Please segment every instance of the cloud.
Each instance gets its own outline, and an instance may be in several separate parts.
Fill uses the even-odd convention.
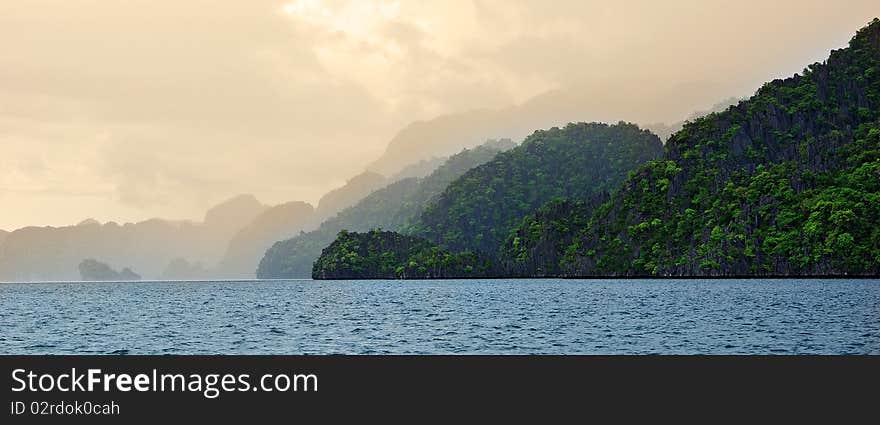
[[[265,202],[312,201],[357,173],[380,154],[396,131],[413,121],[478,108],[500,108],[520,104],[551,90],[564,95],[543,97],[548,104],[534,112],[592,119],[578,114],[586,100],[609,104],[609,117],[637,102],[636,116],[650,122],[676,120],[726,97],[746,94],[769,78],[787,75],[841,45],[876,12],[873,1],[854,1],[841,8],[810,0],[776,2],[688,1],[664,2],[605,1],[451,0],[438,1],[342,0],[135,0],[123,2],[88,0],[33,0],[0,3],[0,192],[0,202],[16,204],[15,212],[4,212],[0,227],[77,222],[83,215],[125,221],[157,216],[198,218],[213,203],[238,193],[254,193]]]

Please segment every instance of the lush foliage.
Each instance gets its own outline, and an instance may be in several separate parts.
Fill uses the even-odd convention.
[[[662,144],[657,136],[632,124],[622,122],[616,125],[596,123],[579,123],[535,132],[518,147],[498,155],[491,161],[469,171],[449,185],[437,199],[421,214],[420,221],[406,230],[435,242],[444,248],[455,252],[470,250],[479,251],[495,255],[511,231],[527,215],[554,198],[589,199],[598,194],[615,188],[623,181],[628,171],[662,154]]]
[[[445,251],[470,255],[474,253],[494,259],[497,268],[507,274],[535,275],[558,273],[558,268],[534,268],[536,261],[543,262],[556,254],[555,249],[560,243],[556,238],[571,239],[569,228],[585,225],[589,212],[608,190],[620,184],[629,170],[661,154],[662,145],[657,136],[628,123],[613,125],[594,123],[581,123],[534,133],[518,147],[497,155],[494,159],[469,171],[449,185],[412,225],[406,227],[405,231],[437,243],[443,255],[452,255]],[[543,227],[536,221],[527,220],[518,228],[524,217],[548,201],[563,196],[594,199],[593,201],[576,203],[577,216],[554,221]],[[563,210],[570,215],[568,203],[547,205],[539,214],[541,218],[557,215]],[[388,270],[408,265],[408,257],[399,253],[387,257],[403,261],[395,266],[387,265]],[[538,235],[548,228],[555,233],[542,239]],[[501,247],[506,238],[509,245]]]
[[[470,277],[495,275],[492,260],[470,252],[458,253],[450,253],[423,239],[389,231],[373,230],[365,233],[341,231],[331,245],[324,249],[320,257],[315,261],[312,276],[316,279],[346,279],[369,278],[397,279]]]
[[[619,193],[595,211],[591,224],[566,248],[564,275],[622,274],[633,275],[880,274],[880,70],[880,21],[875,20],[852,39],[849,48],[833,51],[826,63],[810,65],[801,75],[765,84],[753,97],[721,113],[715,113],[687,124],[668,141],[664,160],[644,165],[627,180]]]
[[[257,271],[258,278],[305,278],[311,275],[313,262],[318,258],[322,249],[332,242],[338,233],[343,230],[354,231],[365,231],[378,228],[393,230],[401,230],[412,225],[426,205],[441,192],[449,183],[463,174],[468,170],[490,160],[501,151],[512,148],[514,144],[508,140],[491,141],[472,149],[466,150],[452,156],[426,178],[406,178],[374,192],[353,206],[341,211],[338,215],[323,222],[318,229],[274,244],[265,254]]]
[[[880,21],[875,20],[852,39],[848,48],[834,51],[826,62],[811,65],[800,75],[767,83],[752,97],[725,110],[694,120],[670,137],[661,160],[651,150],[650,135],[631,125],[580,124],[533,134],[522,146],[470,171],[451,184],[408,230],[439,244],[414,248],[385,243],[380,251],[387,261],[381,273],[406,265],[413,252],[425,252],[429,247],[449,256],[445,251],[499,253],[499,270],[506,275],[547,276],[647,275],[651,276],[754,275],[880,275]],[[625,179],[619,174],[640,164]],[[617,189],[603,200],[602,192]],[[394,233],[387,238],[405,238]]]
[[[567,250],[577,248],[574,238],[580,230],[584,229],[589,223],[590,214],[598,199],[590,205],[586,202],[555,199],[542,206],[533,214],[525,217],[518,227],[512,231],[502,247],[500,254],[501,265],[506,275],[535,277],[560,275],[564,267],[562,260]]]

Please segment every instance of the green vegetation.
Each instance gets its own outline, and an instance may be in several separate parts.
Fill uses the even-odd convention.
[[[626,181],[619,193],[600,208],[572,244],[578,244],[560,260],[568,265],[563,274],[576,275],[615,274],[632,275],[864,275],[880,273],[880,74],[880,21],[876,20],[853,37],[848,48],[832,52],[826,63],[810,65],[802,75],[765,84],[753,97],[721,112],[691,122],[669,139],[664,160],[644,165]]]
[[[493,160],[474,168],[450,183],[414,223],[404,226],[403,232],[418,236],[437,244],[443,254],[456,253],[492,258],[497,265],[499,253],[505,266],[513,267],[518,274],[529,275],[536,271],[503,259],[508,252],[520,247],[518,238],[511,239],[512,248],[502,249],[502,245],[524,218],[549,200],[560,198],[603,199],[605,192],[620,184],[628,171],[645,162],[661,155],[662,145],[657,136],[632,124],[622,123],[611,125],[596,123],[580,123],[533,133],[518,147],[499,154]],[[585,216],[597,202],[582,202],[577,205],[580,213]],[[396,253],[388,258],[407,259],[405,255]],[[314,275],[321,276],[322,268],[316,265]],[[555,273],[557,268],[549,268],[539,273]],[[549,256],[549,249],[542,246],[541,251]],[[558,233],[568,228],[556,226]],[[395,267],[405,267],[408,263],[398,263]],[[511,254],[517,259],[522,254]]]
[[[355,279],[359,278],[404,279],[469,277],[490,276],[495,274],[493,260],[472,252],[458,253],[450,253],[423,239],[387,231],[373,230],[365,233],[341,231],[333,243],[324,250],[314,265],[312,277],[316,279]]]
[[[436,250],[425,258],[436,259],[454,252],[498,254],[495,267],[487,265],[468,276],[480,276],[493,269],[509,276],[594,276],[871,275],[880,275],[880,20],[876,19],[853,38],[848,48],[833,51],[826,62],[810,65],[802,74],[764,84],[753,97],[685,124],[682,130],[671,136],[660,159],[658,138],[632,125],[577,124],[534,133],[522,145],[469,172],[450,184],[407,230],[434,243],[417,246],[388,244],[381,245],[381,266],[360,267],[351,262],[345,269],[359,268],[360,277],[388,276],[420,253]],[[315,264],[316,277],[331,265],[340,267],[338,262]],[[336,259],[336,243],[324,254]],[[395,233],[386,238],[407,238]]]
[[[500,261],[506,275],[535,277],[561,275],[565,265],[561,261],[568,250],[577,250],[577,243],[573,240],[578,231],[587,226],[592,208],[584,201],[573,201],[556,199],[539,208],[535,214],[525,217],[518,227],[511,232],[501,249]]]
[[[454,252],[470,250],[496,255],[510,232],[525,217],[550,200],[558,198],[587,199],[616,188],[624,179],[629,171],[650,160],[658,158],[662,153],[662,144],[657,136],[632,124],[622,122],[615,125],[596,123],[579,123],[535,132],[519,146],[499,155],[491,161],[469,171],[449,185],[431,206],[425,209],[418,223],[406,229]]]
[[[473,149],[465,150],[451,157],[426,178],[406,178],[374,192],[353,206],[342,211],[334,217],[323,222],[318,229],[275,244],[265,253],[256,273],[259,278],[306,278],[311,276],[312,266],[324,247],[331,243],[340,231],[365,231],[378,228],[393,230],[401,230],[412,225],[426,205],[446,188],[449,183],[474,167],[489,161],[499,153],[515,146],[508,140],[488,142]]]

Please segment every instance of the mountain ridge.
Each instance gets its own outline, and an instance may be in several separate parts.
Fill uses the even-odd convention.
[[[277,242],[265,253],[257,269],[257,277],[262,278],[307,278],[311,276],[314,262],[320,255],[323,249],[335,239],[340,231],[366,231],[377,228],[388,230],[401,230],[409,226],[428,202],[436,196],[454,179],[475,166],[490,160],[497,154],[514,146],[510,140],[498,140],[487,142],[474,148],[466,149],[450,157],[425,178],[405,178],[375,191],[356,204],[339,212],[336,216],[324,221],[316,230]]]
[[[474,250],[494,255],[506,237],[508,230],[526,215],[555,197],[589,197],[612,189],[623,180],[629,170],[660,155],[662,151],[662,143],[656,135],[633,124],[622,122],[612,124],[594,123],[571,123],[565,126],[536,131],[517,147],[499,155],[489,162],[474,168],[455,180],[422,213],[418,221],[409,231],[454,252]]]
[[[595,123],[571,123],[563,127],[536,131],[519,145],[465,172],[446,186],[424,209],[414,224],[398,230],[407,235],[382,235],[376,246],[388,250],[382,255],[405,263],[393,266],[367,256],[369,261],[382,263],[383,277],[390,270],[404,270],[411,276],[420,268],[410,267],[410,263],[430,262],[426,270],[434,270],[433,265],[453,264],[459,256],[470,255],[479,258],[494,258],[511,229],[526,215],[546,202],[560,196],[598,196],[621,182],[630,169],[661,155],[662,143],[656,135],[633,124],[622,122],[612,125]],[[313,269],[312,276],[347,275],[350,271],[334,269],[331,274],[321,267],[341,268],[359,266],[360,262],[346,262],[344,255],[325,248]],[[407,242],[399,248],[407,251],[414,242],[407,236],[433,245],[429,248],[421,245],[417,252],[399,252],[394,250],[394,241]],[[355,246],[361,247],[363,241],[373,241],[377,234],[343,234]],[[459,277],[461,269],[444,267],[428,275],[435,276],[454,272]],[[497,274],[495,265],[483,269],[483,275]],[[350,249],[346,243],[329,245],[337,249]],[[363,258],[363,250],[355,250],[356,258]]]
[[[618,193],[600,207],[566,248],[566,254],[557,265],[562,276],[710,276],[877,275],[880,271],[880,194],[880,121],[880,22],[876,18],[853,37],[848,47],[832,51],[827,61],[810,65],[800,74],[766,83],[750,98],[724,110],[689,122],[667,142],[663,159],[639,168],[624,184]]]

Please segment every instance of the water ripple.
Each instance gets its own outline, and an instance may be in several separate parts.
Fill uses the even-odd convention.
[[[58,354],[83,353],[126,354],[313,354],[336,353],[367,354],[619,354],[880,354],[880,280],[497,280],[455,281],[346,281],[178,282],[24,284],[0,284],[0,354]]]

